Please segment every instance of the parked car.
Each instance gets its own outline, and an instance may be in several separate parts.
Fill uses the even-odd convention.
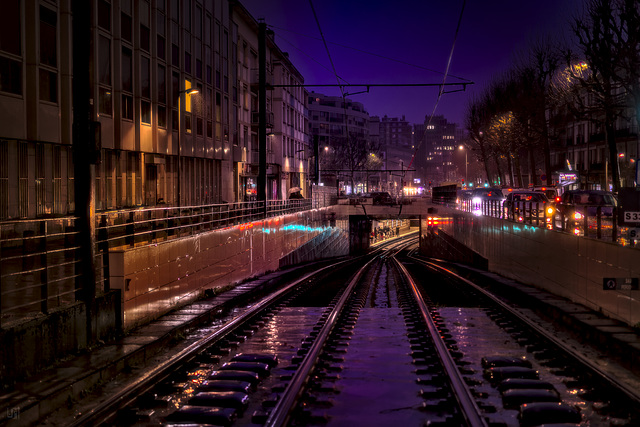
[[[503,210],[505,217],[521,222],[525,221],[530,222],[532,221],[536,223],[545,222],[545,209],[550,201],[544,193],[534,191],[514,190],[507,195],[503,203]]]
[[[555,205],[555,209],[553,225],[555,229],[568,231],[576,235],[588,235],[597,232],[598,224],[598,218],[600,218],[600,232],[612,229],[614,211],[618,204],[615,195],[611,192],[599,190],[570,190],[564,192]]]

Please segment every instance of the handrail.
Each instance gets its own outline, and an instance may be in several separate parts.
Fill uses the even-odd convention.
[[[77,281],[76,265],[79,261],[77,240],[76,216],[0,221],[0,327],[14,320],[48,314],[53,309],[76,302],[84,286]],[[232,203],[191,206],[165,206],[96,212],[95,218],[96,246],[94,264],[96,275],[96,295],[110,290],[108,274],[108,250],[146,246],[173,239],[265,219],[265,202],[236,202]],[[266,217],[285,215],[311,209],[312,201],[308,199],[288,200],[269,200],[266,204]]]

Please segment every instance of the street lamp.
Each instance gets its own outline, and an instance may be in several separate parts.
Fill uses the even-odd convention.
[[[187,88],[189,89],[180,90],[178,93],[178,160],[177,177],[178,181],[177,186],[177,203],[180,208],[181,204],[181,171],[182,167],[181,160],[181,136],[182,132],[181,125],[181,102],[182,94],[192,95],[198,93],[198,90],[194,88]]]
[[[464,151],[465,155],[465,181],[467,184],[468,186],[467,173],[467,165],[468,167],[467,158],[467,151],[463,145],[461,145],[460,144],[459,149]]]

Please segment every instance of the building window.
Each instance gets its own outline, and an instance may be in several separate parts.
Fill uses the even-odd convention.
[[[0,141],[0,220],[8,219],[8,208],[9,198],[8,194],[9,168],[8,141]]]
[[[111,5],[104,0],[100,0],[97,5],[98,11],[98,26],[107,31],[111,30],[110,24],[111,10]]]
[[[171,56],[172,61],[172,65],[179,67],[179,48],[176,44],[172,44],[172,58]]]
[[[179,83],[180,79],[179,74],[180,73],[174,72],[172,74],[172,107],[177,107],[178,101],[179,92],[180,90]]]
[[[159,35],[157,37],[157,55],[158,59],[165,60],[166,58],[166,54],[165,52],[166,48],[165,43],[165,39],[163,36]]]
[[[131,16],[122,11],[121,14],[121,36],[123,40],[132,43],[132,20]]]
[[[202,39],[202,8],[201,6],[196,4],[195,26],[195,35],[198,39]]]
[[[65,157],[67,160],[67,204],[68,206],[67,213],[75,212],[75,177],[74,164],[72,160],[72,153],[70,148],[66,147],[64,149],[65,153]]]
[[[141,123],[150,125],[151,123],[151,104],[150,102],[145,100],[141,100]]]
[[[141,49],[146,50],[144,51],[150,52],[150,32],[149,28],[143,25],[141,25],[140,30],[140,45]]]
[[[41,6],[40,9],[40,64],[52,67],[57,67],[57,33],[56,29],[57,25],[57,19],[56,12]]]
[[[162,12],[157,12],[157,55],[158,59],[165,60],[166,38],[165,40],[166,34],[166,25],[165,16]]]
[[[185,30],[190,31],[191,29],[191,1],[189,0],[183,0],[183,18],[184,16],[183,25],[185,29]]]
[[[166,94],[166,72],[164,66],[158,65],[157,72],[157,80],[158,98],[158,102],[165,104],[167,99]]]
[[[132,51],[124,46],[122,49],[122,60],[121,58],[122,66],[122,91],[133,92],[132,77]]]
[[[162,105],[158,105],[158,112],[157,114],[158,126],[162,128],[166,128],[167,126],[166,110],[166,106]]]
[[[39,88],[40,86],[39,98],[40,100],[55,103],[57,103],[57,73],[55,72],[40,68],[39,73]]]
[[[150,70],[150,60],[148,57],[142,56],[140,65],[141,89],[141,96],[147,98],[151,98]]]
[[[98,43],[98,83],[111,86],[111,63],[110,40],[106,37],[100,35]]]
[[[220,89],[221,83],[220,59],[220,57],[218,53],[216,53],[215,56],[215,84],[217,89]]]
[[[18,214],[20,218],[26,218],[28,215],[29,202],[28,167],[28,144],[20,142],[18,145],[18,206],[19,210]]]
[[[104,156],[105,160],[105,165],[104,169],[105,177],[105,209],[111,209],[114,207],[113,200],[113,161],[113,152],[110,150],[105,150]]]
[[[122,97],[122,118],[125,119],[129,120],[133,120],[133,98],[131,95],[123,94]]]
[[[95,165],[95,210],[103,210],[105,205],[104,196],[105,193],[104,188],[104,180],[102,168],[102,164],[101,162]]]
[[[17,56],[21,56],[21,29],[20,6],[21,2],[17,1],[10,1],[3,4],[0,16],[0,51],[6,52]],[[4,67],[1,72],[4,76]]]
[[[0,56],[0,91],[2,91],[20,95],[22,94],[22,63],[18,61],[2,56]]]
[[[185,60],[184,69],[185,73],[190,74],[191,74],[191,54],[186,52],[185,52],[184,56]]]
[[[36,216],[41,216],[47,214],[48,210],[46,204],[46,194],[45,171],[45,156],[43,144],[35,144],[35,184],[36,206]]]
[[[53,213],[60,214],[64,214],[64,207],[62,203],[62,151],[61,147],[57,145],[53,147]]]
[[[57,103],[57,74],[56,70],[57,66],[57,16],[56,12],[41,6],[40,9],[40,63],[41,67],[39,71],[40,94],[39,96],[40,100]]]
[[[110,89],[101,87],[99,89],[99,113],[108,115],[112,115],[112,93]]]

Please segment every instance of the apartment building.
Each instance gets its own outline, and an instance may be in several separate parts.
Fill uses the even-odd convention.
[[[418,127],[418,133],[414,135],[414,140],[418,145],[418,150],[416,156],[416,167],[422,176],[420,177],[428,186],[430,181],[432,186],[438,185],[443,182],[458,179],[458,174],[453,163],[453,153],[457,148],[461,139],[461,133],[455,123],[449,123],[444,116],[434,116],[430,118],[426,117],[423,126]]]
[[[312,91],[308,95],[307,105],[309,118],[309,133],[311,138],[316,138],[319,146],[321,169],[324,158],[330,157],[339,145],[346,144],[347,138],[351,141],[360,140],[370,142],[369,131],[369,115],[362,103],[338,96],[329,96]],[[333,171],[320,172],[324,185],[336,185],[335,179],[340,179],[339,175],[345,174],[348,167],[343,161],[343,172],[335,171],[335,165],[332,166]]]
[[[246,200],[247,188],[254,184],[251,173],[257,166],[257,24],[240,3],[232,0],[87,0],[92,3],[90,73],[92,107],[91,120],[100,124],[99,161],[95,166],[95,210],[107,210],[168,205],[190,206]],[[74,172],[72,156],[72,39],[71,0],[15,0],[2,5],[0,32],[0,219],[28,218],[65,215],[74,212]],[[304,164],[305,125],[304,116],[305,93],[301,88],[284,88],[268,95],[269,118],[274,110],[283,111],[280,139],[271,139],[272,188],[281,188],[307,180]],[[302,77],[270,38],[267,59],[270,73],[300,82]],[[296,170],[283,185],[280,171],[290,174]],[[283,191],[268,192],[269,198],[282,197]],[[282,167],[285,158],[302,160]],[[288,144],[286,149],[277,148],[284,142]],[[280,92],[277,104],[272,100]]]

